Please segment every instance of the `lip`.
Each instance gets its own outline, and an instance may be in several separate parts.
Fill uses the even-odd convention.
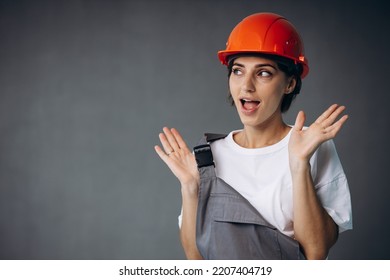
[[[253,114],[259,109],[261,102],[262,101],[251,98],[248,98],[243,97],[239,98],[239,104],[240,110],[243,114],[247,115],[251,115]],[[258,102],[258,104],[254,107],[249,109],[244,106],[245,102]]]

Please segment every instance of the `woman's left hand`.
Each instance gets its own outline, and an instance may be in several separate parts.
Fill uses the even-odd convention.
[[[311,157],[318,147],[324,142],[335,137],[348,118],[348,115],[344,115],[337,120],[337,119],[345,109],[345,106],[340,106],[336,104],[332,104],[311,126],[304,130],[303,129],[305,119],[305,115],[303,111],[300,111],[297,116],[294,127],[292,129],[291,136],[289,142],[289,148],[290,166],[299,163],[308,163]]]

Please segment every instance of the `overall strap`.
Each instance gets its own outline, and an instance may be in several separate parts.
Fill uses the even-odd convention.
[[[211,143],[215,141],[226,137],[226,134],[221,134],[205,133],[201,140],[200,139],[199,145],[195,146],[193,150],[194,152],[198,168],[201,172],[200,171],[201,176],[206,176],[211,177],[215,176],[215,171],[214,169],[215,165],[210,144]]]
[[[201,139],[198,144],[200,145],[209,144],[217,140],[225,138],[228,135],[226,134],[221,134],[209,133],[205,133],[203,137]]]

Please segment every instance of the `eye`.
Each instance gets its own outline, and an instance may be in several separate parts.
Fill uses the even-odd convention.
[[[261,77],[271,77],[272,75],[272,73],[268,71],[264,70],[260,70],[262,71],[259,71],[257,75]]]
[[[235,75],[241,75],[242,73],[241,69],[237,67],[233,67],[235,68],[232,68],[232,73]]]

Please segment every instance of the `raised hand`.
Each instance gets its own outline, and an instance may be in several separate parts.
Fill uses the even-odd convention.
[[[163,131],[164,132],[159,134],[159,138],[161,142],[163,149],[156,144],[155,149],[160,158],[165,162],[172,172],[178,179],[182,185],[193,185],[199,186],[199,174],[196,162],[195,157],[192,152],[187,146],[183,139],[179,133],[176,129],[170,129],[164,126]]]
[[[345,106],[340,106],[336,104],[333,104],[309,127],[305,130],[303,130],[305,119],[305,115],[303,111],[300,111],[297,116],[295,124],[293,128],[289,142],[289,147],[290,165],[295,162],[308,162],[310,158],[319,146],[324,142],[335,137],[342,127],[348,118],[348,115],[343,115],[340,119],[339,117],[345,109]]]

